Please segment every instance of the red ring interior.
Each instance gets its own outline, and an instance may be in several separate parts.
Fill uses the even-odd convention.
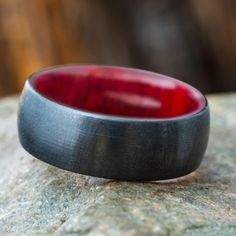
[[[46,97],[57,102],[80,110],[115,116],[138,118],[173,118],[199,112],[205,105],[205,100],[201,93],[185,83],[168,77],[163,75],[133,69],[101,66],[61,66],[39,72],[33,75],[31,79],[31,83],[33,87],[37,92]]]

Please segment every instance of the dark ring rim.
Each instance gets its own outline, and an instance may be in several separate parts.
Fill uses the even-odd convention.
[[[191,85],[175,78],[158,73],[140,69],[126,67],[107,65],[85,64],[67,64],[63,65],[60,65],[48,67],[38,70],[38,71],[31,74],[26,81],[26,84],[29,84],[30,88],[39,96],[43,98],[60,106],[66,107],[69,109],[71,109],[89,117],[99,118],[105,120],[112,120],[132,122],[132,121],[137,122],[161,122],[175,120],[182,120],[187,119],[195,115],[196,115],[202,111],[207,107],[208,107],[208,103],[206,98],[204,94],[203,94],[197,89]],[[34,77],[36,76],[41,74],[41,73],[53,70],[69,67],[89,67],[91,66],[95,66],[99,68],[118,69],[144,73],[154,76],[159,76],[167,78],[168,80],[172,80],[184,85],[193,90],[197,92],[204,100],[204,104],[201,109],[183,115],[179,115],[175,117],[165,118],[148,118],[128,117],[113,115],[102,114],[81,109],[76,108],[69,106],[66,105],[48,97],[40,93],[33,87],[33,83],[36,78]]]

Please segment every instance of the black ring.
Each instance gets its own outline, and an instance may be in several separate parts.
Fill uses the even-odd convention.
[[[154,73],[126,68],[102,66],[87,66],[70,65],[50,68],[34,73],[27,81],[21,97],[20,106],[18,112],[18,131],[21,144],[28,152],[37,158],[59,168],[87,175],[112,179],[129,180],[161,180],[174,178],[186,175],[195,170],[200,164],[207,146],[209,134],[209,110],[207,101],[203,95],[191,86],[177,80]],[[81,74],[88,76],[95,71],[97,76],[101,71],[106,71],[105,76],[113,76],[113,71],[117,71],[129,76],[126,71],[142,76],[163,78],[184,86],[187,90],[193,90],[204,102],[200,108],[188,113],[171,117],[126,117],[122,115],[113,115],[79,109],[67,103],[61,97],[54,99],[36,87],[35,83],[43,76],[51,83],[58,77],[57,70],[65,77]],[[57,89],[58,84],[52,84],[52,95]],[[158,84],[158,80],[154,81]]]

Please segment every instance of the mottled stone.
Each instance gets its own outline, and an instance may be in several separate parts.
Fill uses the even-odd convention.
[[[212,235],[236,235],[236,93],[231,95],[209,96],[209,100],[211,111],[211,134],[209,144],[205,158],[200,168],[195,172],[185,177],[171,181],[157,182],[121,182],[83,176],[58,169],[37,160],[25,152],[20,145],[17,138],[16,123],[17,97],[4,98],[0,102],[0,235],[8,234],[13,235],[117,235],[184,235],[189,236]]]

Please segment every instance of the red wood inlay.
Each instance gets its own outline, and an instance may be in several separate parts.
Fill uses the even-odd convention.
[[[37,73],[33,76],[31,82],[34,88],[41,94],[51,99],[68,106],[86,111],[103,114],[127,117],[146,118],[172,118],[200,111],[205,106],[205,99],[199,92],[190,86],[184,83],[159,74],[150,73],[144,71],[113,67],[93,66],[65,66],[51,69]]]

